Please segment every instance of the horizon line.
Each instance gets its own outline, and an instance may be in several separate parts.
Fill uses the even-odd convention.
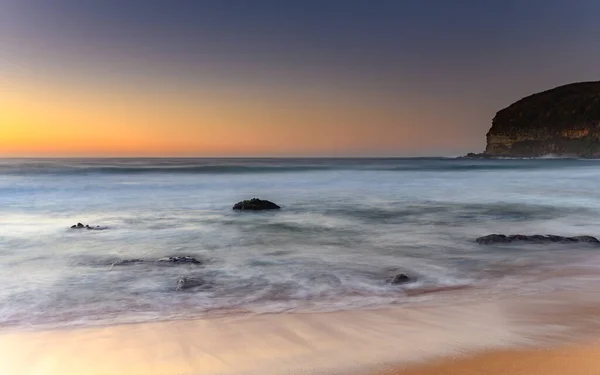
[[[455,156],[442,155],[422,156],[0,156],[0,160],[53,159],[57,160],[74,159],[82,160],[87,159],[423,159],[446,158],[456,158],[465,155],[461,155]]]

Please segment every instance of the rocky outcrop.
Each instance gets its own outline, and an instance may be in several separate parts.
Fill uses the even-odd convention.
[[[234,210],[249,210],[254,211],[265,210],[269,210],[280,209],[280,206],[272,202],[267,200],[263,200],[256,198],[251,198],[253,199],[243,201],[236,203],[233,207]]]
[[[141,259],[126,259],[117,261],[112,263],[110,267],[121,266],[125,266],[137,264],[142,263],[154,263],[170,265],[190,264],[199,265],[203,264],[203,262],[193,257],[189,256],[172,256],[158,259],[153,261],[149,261]]]
[[[159,259],[156,261],[160,263],[181,264],[202,264],[202,262],[195,258],[190,256],[176,256],[172,257],[168,257]]]
[[[492,126],[486,136],[487,144],[485,151],[481,154],[468,154],[468,158],[495,157],[538,157],[547,155],[581,157],[586,158],[600,158],[600,81],[575,83],[562,86],[526,97],[499,111],[492,121]]]
[[[568,237],[552,235],[509,235],[509,236],[502,234],[492,234],[475,239],[477,243],[485,245],[500,244],[505,244],[515,242],[544,243],[585,243],[600,244],[600,242],[597,238],[590,236],[582,236]]]
[[[76,225],[72,225],[71,228],[72,229],[79,229],[96,230],[101,230],[108,229],[105,227],[95,226],[85,225],[81,223],[77,223]]]
[[[145,262],[141,259],[124,259],[126,260],[121,260],[114,262],[113,262],[111,266],[124,266],[136,264]]]
[[[195,277],[180,277],[178,280],[176,288],[179,291],[196,287],[201,286],[206,284],[206,282],[202,279]]]
[[[395,285],[408,283],[414,281],[414,280],[405,274],[404,273],[400,273],[388,279],[388,283]]]

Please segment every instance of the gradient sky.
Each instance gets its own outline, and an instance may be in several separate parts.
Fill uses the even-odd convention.
[[[132,1],[122,0],[0,0],[0,156],[398,156],[457,155],[484,149],[486,132],[496,111],[529,94],[566,83],[600,79],[600,1],[590,0],[506,0],[502,1],[392,0],[297,0]]]

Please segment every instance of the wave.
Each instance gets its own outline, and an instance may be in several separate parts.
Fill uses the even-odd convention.
[[[72,175],[95,175],[110,174],[114,175],[147,174],[235,174],[272,173],[282,173],[305,172],[328,170],[335,169],[326,167],[304,167],[300,166],[278,167],[259,167],[237,166],[195,166],[191,167],[142,167],[138,168],[132,167],[93,167],[71,168],[64,168],[20,169],[4,170],[0,169],[0,174],[18,175],[27,174]]]
[[[139,167],[125,166],[71,166],[19,167],[0,168],[0,174],[10,174],[14,175],[29,174],[74,175],[105,174],[160,174],[164,173],[175,174],[232,174],[255,173],[276,173],[312,171],[325,170],[332,169],[325,167],[295,166],[269,166],[265,167],[236,165],[215,166],[211,165],[199,165],[197,166],[143,166]]]
[[[437,171],[460,172],[494,170],[516,170],[583,167],[590,166],[590,162],[573,159],[558,159],[552,158],[542,159],[471,160],[465,159],[431,158],[349,159],[332,159],[324,158],[322,159],[25,159],[8,159],[0,160],[0,174],[11,175],[47,174],[54,175],[149,174],[241,174],[264,173],[287,173],[337,170],[406,172],[415,171]]]
[[[363,206],[340,206],[327,208],[324,213],[328,215],[345,217],[368,224],[399,224],[403,223],[422,224],[435,224],[451,226],[461,226],[467,223],[476,223],[482,220],[505,221],[520,221],[527,222],[535,220],[549,220],[566,215],[579,214],[593,214],[593,210],[580,207],[567,207],[536,204],[494,202],[490,203],[464,203],[437,201],[423,201],[418,204],[400,205],[393,207]]]

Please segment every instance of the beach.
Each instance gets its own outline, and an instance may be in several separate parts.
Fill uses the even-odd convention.
[[[427,159],[80,159],[1,160],[0,165],[0,284],[0,370],[9,375],[208,375],[383,374],[401,371],[435,371],[439,365],[446,369],[476,368],[481,363],[500,363],[509,355],[517,363],[553,353],[584,353],[595,348],[600,333],[600,254],[597,243],[558,241],[481,244],[476,238],[494,233],[532,235],[597,236],[600,218],[598,161],[579,160],[464,160],[435,158]],[[277,203],[282,209],[266,212],[243,212],[232,210],[234,203],[257,196]],[[92,226],[104,230],[77,229],[78,222]]]
[[[40,330],[6,330],[0,333],[0,366],[6,374],[33,375],[130,375],[303,374],[475,374],[488,367],[492,374],[558,373],[559,369],[569,369],[569,374],[595,374],[600,372],[597,340],[600,329],[600,305],[591,302],[591,291],[589,295],[555,294],[538,297],[444,306],[425,306],[418,308],[393,308],[364,311],[297,314],[231,315],[201,319],[119,325],[102,327]]]
[[[477,375],[485,373],[491,375],[561,375],[565,374],[580,375],[591,375],[600,374],[600,344],[589,344],[588,345],[570,346],[559,348],[542,350],[502,351],[490,352],[483,354],[455,359],[438,360],[430,364],[398,369],[380,373],[379,375],[437,375],[441,374],[448,375]]]

